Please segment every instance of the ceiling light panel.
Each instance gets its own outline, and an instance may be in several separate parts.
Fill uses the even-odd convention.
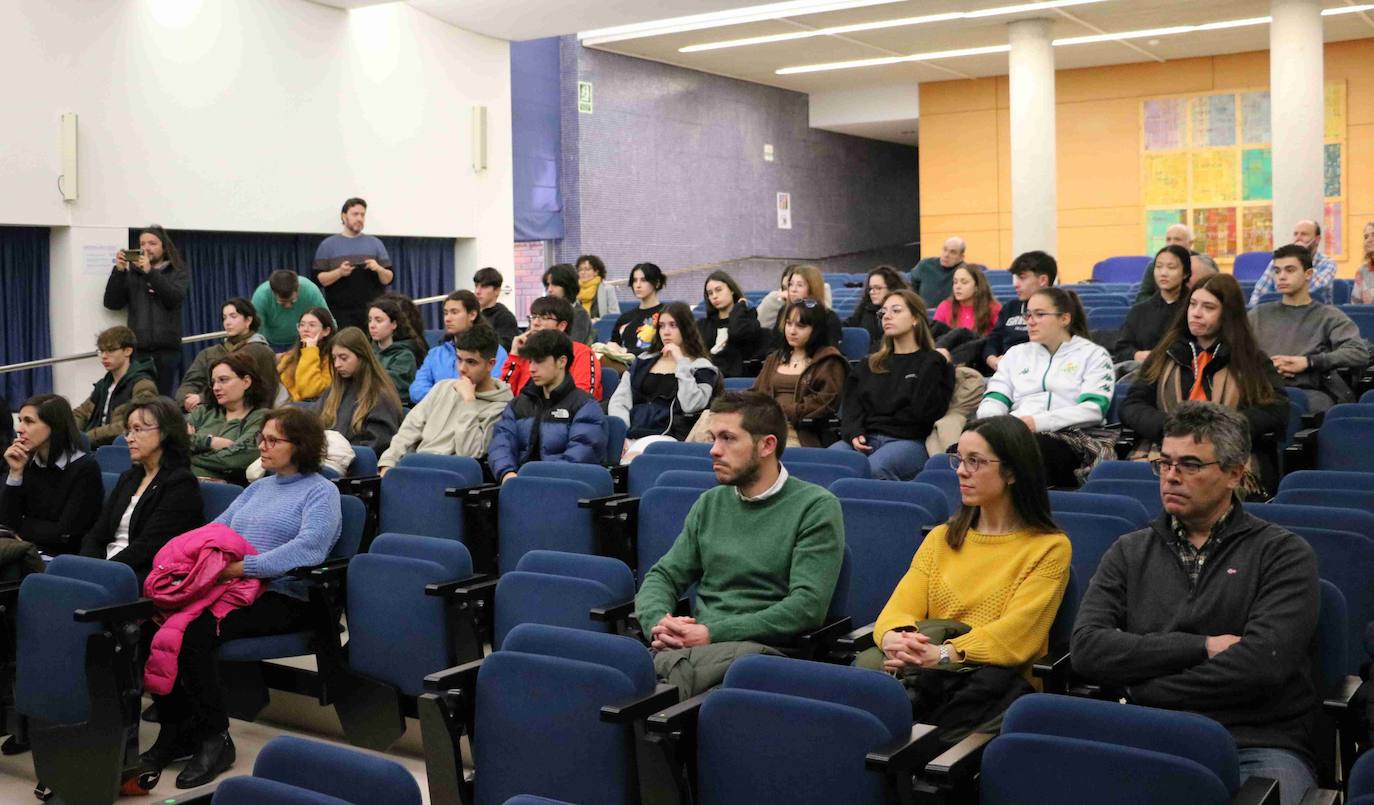
[[[903,2],[908,0],[794,0],[790,2],[776,3],[646,22],[580,32],[577,37],[583,44],[591,46],[633,39],[734,25],[765,20],[781,19]]]

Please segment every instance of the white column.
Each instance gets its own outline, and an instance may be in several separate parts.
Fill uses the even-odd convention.
[[[1276,245],[1287,242],[1287,235],[1299,219],[1314,219],[1320,224],[1323,214],[1324,80],[1322,17],[1320,0],[1272,0],[1270,68],[1273,181],[1273,219]]]
[[[103,293],[116,249],[128,247],[128,229],[124,227],[52,227],[50,237],[50,268],[49,311],[51,354],[55,357],[95,351],[95,335],[105,328],[126,323],[127,313],[106,310],[103,306]],[[53,367],[53,391],[70,399],[75,406],[89,396],[92,384],[105,373],[97,358],[57,364]]]
[[[1051,22],[1042,18],[1009,23],[1010,71],[1009,78],[1012,217],[1012,240],[1014,254],[1040,249],[1054,255],[1057,247],[1057,215],[1055,73]]]

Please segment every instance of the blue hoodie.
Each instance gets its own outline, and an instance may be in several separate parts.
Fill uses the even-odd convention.
[[[458,376],[456,365],[456,349],[452,339],[446,338],[437,346],[430,349],[409,388],[410,400],[416,404],[422,401],[436,383],[446,380],[456,380]],[[507,356],[506,349],[498,345],[495,364],[491,372],[493,378],[500,380],[500,369],[504,366]]]

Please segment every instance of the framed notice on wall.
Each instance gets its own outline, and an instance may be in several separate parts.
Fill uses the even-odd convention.
[[[776,196],[777,228],[789,230],[792,228],[791,206],[790,193],[782,192],[778,192]]]
[[[1218,258],[1231,258],[1240,252],[1273,250],[1275,223],[1272,219],[1272,150],[1271,101],[1267,89],[1148,98],[1141,102],[1140,117],[1142,220],[1146,253],[1153,254],[1164,245],[1165,230],[1174,223],[1188,223],[1194,230],[1196,249]],[[1345,177],[1347,116],[1345,82],[1328,82],[1325,87],[1324,214],[1322,252],[1337,259],[1344,253]],[[1278,222],[1279,232],[1287,232],[1294,222]]]

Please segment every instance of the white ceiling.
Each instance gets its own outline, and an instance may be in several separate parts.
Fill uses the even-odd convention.
[[[913,90],[922,82],[1003,75],[1009,70],[1005,53],[780,76],[780,68],[860,59],[1007,44],[1007,23],[1020,18],[1043,17],[1052,19],[1056,39],[1268,16],[1270,0],[1115,0],[1021,14],[932,23],[690,53],[678,49],[690,45],[842,25],[1003,6],[1027,0],[900,0],[860,8],[736,24],[593,45],[600,49],[811,94],[910,86]],[[413,6],[458,27],[499,38],[521,40],[760,5],[758,0],[404,0]],[[1264,50],[1269,48],[1269,25],[1255,26],[1054,48],[1057,68],[1067,69]],[[1325,41],[1340,41],[1374,36],[1374,15],[1367,12],[1324,17]],[[904,143],[915,143],[916,119],[908,118],[831,128],[853,134]],[[383,0],[316,0],[340,7],[370,6]],[[1354,0],[1322,0],[1325,8],[1356,4]]]

